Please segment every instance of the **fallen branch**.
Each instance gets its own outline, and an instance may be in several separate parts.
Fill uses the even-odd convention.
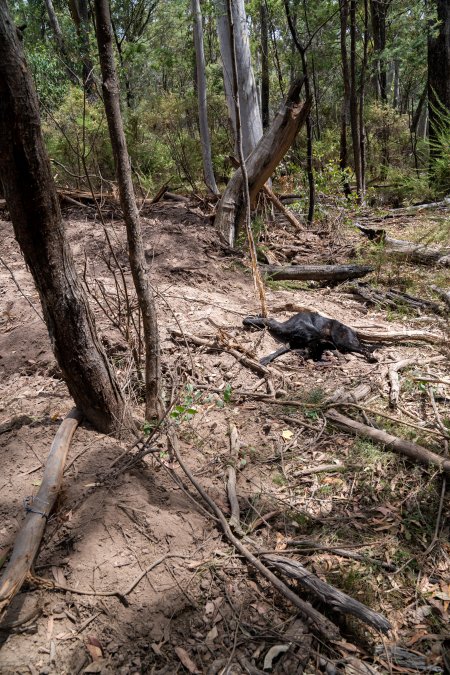
[[[435,453],[419,445],[392,435],[382,430],[379,430],[359,422],[341,414],[334,409],[330,409],[325,414],[325,418],[334,424],[345,430],[360,436],[368,438],[385,446],[387,449],[406,456],[415,461],[428,466],[435,466],[446,473],[450,473],[450,460]]]
[[[274,205],[284,216],[288,221],[288,222],[294,226],[296,230],[300,231],[304,231],[304,227],[293,214],[293,213],[289,211],[277,197],[266,183],[263,187],[263,191]]]
[[[336,626],[308,603],[300,598],[282,581],[277,577],[254,555],[243,544],[232,532],[228,523],[224,515],[213,499],[209,496],[193,475],[187,466],[183,462],[176,443],[173,446],[174,453],[181,468],[197,491],[212,511],[220,523],[226,537],[242,556],[254,567],[283,595],[308,619],[311,625],[310,627],[327,640],[334,640],[339,638],[339,632]]]
[[[309,552],[320,551],[329,552],[337,556],[363,562],[367,564],[379,566],[389,572],[395,572],[399,569],[395,565],[382,561],[367,555],[358,553],[337,547],[323,544],[312,540],[286,540],[286,545],[290,547],[292,546],[300,548],[302,552]]]
[[[267,265],[260,265],[261,272],[273,280],[304,280],[327,281],[332,281],[336,282],[365,276],[374,270],[372,267],[359,265],[293,265],[289,266]]]
[[[391,625],[387,619],[382,615],[318,578],[318,577],[299,563],[287,558],[274,555],[263,555],[262,559],[270,565],[289,577],[296,579],[299,583],[319,597],[325,604],[331,606],[333,610],[337,611],[341,613],[353,615],[382,633],[387,633],[391,629]]]
[[[175,329],[171,329],[170,332],[173,337],[182,338],[189,341],[198,346],[203,346],[209,349],[221,351],[228,353],[234,357],[238,361],[261,376],[265,376],[269,374],[269,370],[265,367],[261,365],[255,360],[238,351],[238,350],[221,344],[217,341],[213,341],[187,333],[183,333]]]
[[[0,617],[5,610],[13,597],[20,589],[30,571],[36,557],[47,522],[48,517],[52,509],[61,485],[65,462],[72,438],[77,427],[81,420],[81,415],[75,407],[65,418],[58,429],[51,447],[38,493],[31,503],[27,508],[27,514],[23,525],[17,536],[11,557],[0,582]]]
[[[398,309],[399,305],[403,305],[416,310],[420,310],[431,311],[439,315],[444,313],[442,306],[434,302],[425,299],[412,296],[394,289],[390,289],[387,291],[381,291],[372,287],[369,284],[363,283],[349,286],[350,292],[373,305],[381,305],[389,307],[393,309]]]
[[[450,266],[450,249],[443,249],[437,250],[406,240],[400,240],[389,237],[384,229],[368,228],[356,223],[356,226],[364,236],[375,243],[380,243],[385,245],[384,252],[393,256],[413,263],[427,265],[432,265],[436,264],[444,266]]]

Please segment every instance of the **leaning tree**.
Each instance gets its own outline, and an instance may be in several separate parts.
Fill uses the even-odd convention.
[[[124,399],[96,332],[94,321],[85,292],[78,277],[70,248],[65,233],[58,198],[42,136],[37,95],[25,58],[20,37],[8,10],[6,0],[0,0],[0,178],[15,234],[40,296],[44,316],[54,353],[70,392],[78,408],[97,429],[107,433],[119,431],[123,424],[131,425],[131,416],[127,411]]]

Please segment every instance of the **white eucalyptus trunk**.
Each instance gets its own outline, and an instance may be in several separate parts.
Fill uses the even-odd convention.
[[[238,75],[239,101],[241,113],[242,141],[244,157],[248,157],[263,135],[262,122],[257,89],[252,66],[249,38],[246,23],[244,0],[233,0],[232,6],[236,57]],[[236,128],[235,105],[232,86],[233,80],[230,34],[225,0],[215,0],[217,12],[217,26],[223,70],[225,92],[230,119],[236,136]]]

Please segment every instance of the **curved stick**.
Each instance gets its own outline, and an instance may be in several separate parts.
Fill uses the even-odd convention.
[[[17,536],[11,557],[0,582],[0,616],[3,614],[13,597],[20,589],[31,569],[39,549],[42,537],[44,533],[48,517],[54,505],[62,480],[65,462],[73,435],[82,418],[80,413],[75,407],[69,413],[61,424],[54,438],[44,471],[43,477],[38,493],[31,503],[27,508],[27,514],[23,525]]]

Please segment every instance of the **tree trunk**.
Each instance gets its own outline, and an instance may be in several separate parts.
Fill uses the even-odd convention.
[[[313,147],[312,128],[311,113],[309,113],[306,119],[307,151],[307,161],[308,197],[308,212],[307,221],[309,225],[313,222],[315,205],[315,184],[313,168]],[[294,20],[291,14],[289,4],[289,0],[284,0],[285,11],[289,27],[293,41],[300,55],[305,83],[305,94],[307,99],[311,99],[311,91],[308,74],[308,66],[306,56],[306,49],[299,39]]]
[[[91,96],[95,96],[94,88],[93,69],[93,65],[90,56],[89,33],[89,13],[88,0],[69,0],[68,5],[74,23],[80,46],[80,50],[82,63],[82,72],[83,84],[87,93]]]
[[[439,24],[437,29],[438,33],[436,37],[430,33],[428,39],[428,92],[429,114],[429,134],[430,140],[436,139],[443,113],[450,113],[450,4],[448,0],[434,0]]]
[[[377,94],[383,103],[387,101],[387,78],[384,51],[386,47],[386,22],[387,10],[391,0],[370,0],[371,11],[372,29],[374,45],[374,49],[376,56],[376,70]]]
[[[130,162],[128,154],[121,113],[118,80],[114,60],[112,28],[108,0],[95,0],[96,26],[100,65],[102,73],[104,102],[109,131],[114,157],[119,188],[119,196],[127,231],[130,265],[142,318],[146,355],[145,383],[146,387],[146,408],[145,415],[147,420],[160,416],[162,412],[162,403],[160,397],[161,370],[160,361],[160,350],[156,309],[152,290],[149,283],[149,278],[141,232],[139,216],[132,182]]]
[[[206,73],[203,40],[202,18],[200,4],[200,0],[191,0],[194,34],[194,41],[196,60],[196,77],[199,119],[199,125],[204,175],[205,184],[214,195],[219,195],[219,191],[216,184],[212,161],[210,136],[208,124],[207,101]]]
[[[311,100],[307,99],[304,103],[300,103],[300,93],[304,80],[302,78],[293,83],[286,99],[268,130],[246,162],[247,168],[250,197],[252,203],[256,195],[270,177],[278,164],[291,146],[311,107]],[[243,214],[242,185],[242,172],[239,167],[230,180],[219,204],[215,221],[216,228],[229,245],[233,246],[238,233]]]
[[[357,74],[356,63],[357,59],[356,48],[356,6],[357,0],[350,0],[350,40],[351,44],[350,53],[350,115],[352,138],[354,165],[357,193],[360,200],[363,196],[362,170],[358,107],[357,86]]]
[[[262,0],[260,3],[260,22],[261,44],[261,103],[262,123],[264,131],[269,125],[269,98],[270,90],[269,67],[268,40],[268,21],[266,0]]]
[[[251,62],[251,55],[249,41],[246,26],[246,17],[244,0],[234,0],[232,9],[233,15],[236,57],[239,83],[239,102],[241,110],[242,132],[242,142],[245,159],[249,156],[263,135],[262,123],[260,114],[257,90]],[[225,0],[216,0],[217,14],[217,25],[223,69],[225,90],[228,108],[234,131],[236,134],[236,121],[232,88],[233,77],[232,70],[231,43]]]
[[[341,113],[340,155],[340,168],[342,172],[342,177],[344,193],[348,196],[351,192],[350,186],[345,171],[349,165],[348,157],[347,131],[350,109],[350,73],[348,57],[347,44],[348,12],[349,8],[347,0],[340,0],[340,44],[342,68],[343,86],[343,97]]]
[[[60,211],[59,202],[41,132],[37,96],[26,63],[21,43],[5,2],[0,3],[0,170],[7,204],[16,236],[39,293],[45,319],[54,353],[70,392],[77,406],[97,429],[105,433],[118,432],[122,424],[131,424],[131,417],[127,412],[122,394],[97,335],[86,295],[77,275],[71,251],[66,238]]]

